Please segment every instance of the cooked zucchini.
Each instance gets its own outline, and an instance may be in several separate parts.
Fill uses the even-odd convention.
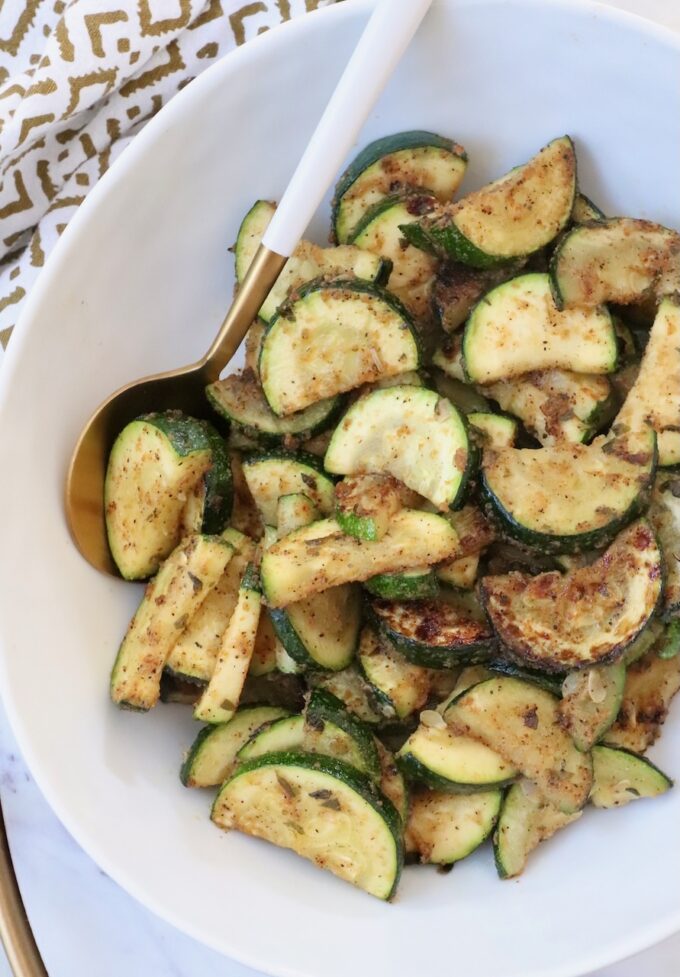
[[[650,761],[627,750],[603,746],[595,746],[592,751],[594,775],[594,781],[590,797],[591,804],[599,808],[609,808],[622,806],[636,799],[656,797],[668,791],[673,785],[673,781]]]
[[[221,640],[212,676],[199,701],[194,712],[194,718],[209,723],[225,723],[236,713],[254,649],[262,606],[261,593],[254,564],[249,564],[241,580],[236,606]]]
[[[529,855],[540,843],[548,839],[558,830],[578,819],[582,812],[564,813],[544,799],[539,792],[530,782],[523,781],[512,786],[504,798],[494,837],[494,854],[498,875],[503,879],[516,877],[523,872]]]
[[[289,656],[303,669],[342,670],[350,664],[356,652],[361,624],[361,599],[358,589],[350,584],[333,587],[288,605],[284,608],[269,607],[269,613],[279,639]]]
[[[457,735],[449,728],[439,712],[426,712],[421,715],[421,724],[409,737],[397,754],[398,762],[407,779],[419,781],[436,790],[458,793],[469,793],[500,788],[511,782],[517,776],[517,771],[492,750],[476,740],[466,736]]]
[[[559,443],[539,450],[508,448],[484,459],[482,474],[482,490],[492,513],[506,532],[520,541],[548,552],[572,553],[604,546],[645,507],[653,481],[656,465],[655,433],[648,429],[642,432],[608,440],[600,437],[589,445]]]
[[[386,639],[382,638],[370,627],[365,627],[362,632],[358,652],[359,665],[376,698],[380,701],[386,711],[390,711],[399,719],[405,719],[424,706],[430,693],[431,685],[431,674],[429,670],[413,664],[400,655]]]
[[[305,493],[324,516],[330,514],[334,508],[334,484],[324,473],[319,461],[313,456],[278,451],[251,455],[242,461],[244,476],[250,492],[266,525],[276,525],[278,501],[280,497],[291,493]]]
[[[264,553],[262,561],[262,578],[269,607],[282,607],[346,582],[365,580],[380,573],[393,572],[416,565],[430,565],[454,556],[458,547],[458,537],[451,525],[437,514],[405,509],[393,516],[389,530],[378,543],[365,542],[344,534],[335,519],[322,520],[285,537]]]
[[[183,510],[189,494],[207,473],[212,463],[211,439],[203,422],[176,412],[168,412],[161,414],[146,414],[126,425],[115,441],[109,456],[105,478],[104,502],[107,534],[112,556],[122,576],[130,580],[145,579],[155,573],[161,563],[179,543]]]
[[[361,540],[374,541],[380,540],[388,530],[392,517],[404,507],[403,495],[405,488],[392,476],[385,474],[370,474],[345,478],[336,485],[336,519],[344,532]]]
[[[262,522],[262,518],[248,487],[243,471],[241,453],[232,450],[231,457],[234,491],[234,501],[231,519],[231,527],[235,529],[254,540],[261,540],[265,533],[266,528]]]
[[[490,676],[494,674],[513,677],[525,682],[532,683],[558,697],[562,696],[563,673],[549,673],[517,664],[508,657],[493,657],[485,664]]]
[[[342,702],[347,708],[364,722],[373,725],[384,722],[385,718],[390,718],[392,714],[391,708],[385,708],[376,697],[372,688],[354,665],[341,671],[333,673],[311,673],[309,677],[310,686],[326,689]]]
[[[440,582],[456,589],[467,590],[472,590],[476,582],[480,559],[480,554],[472,554],[455,560],[440,564],[436,570],[436,575]]]
[[[260,618],[248,674],[255,677],[259,677],[273,673],[277,668],[277,649],[279,642],[268,612],[264,607]]]
[[[551,242],[563,229],[571,217],[576,189],[576,159],[571,138],[564,136],[552,141],[527,163],[517,167],[496,181],[465,197],[457,203],[440,206],[434,214],[426,216],[414,225],[404,225],[404,236],[417,245],[429,247],[438,254],[478,268],[486,268],[508,260],[532,254]]]
[[[320,511],[306,493],[290,493],[279,497],[277,505],[276,521],[278,536],[281,538],[321,518]]]
[[[577,192],[572,210],[571,218],[573,223],[578,225],[587,223],[591,221],[601,221],[606,219],[606,215],[591,199],[581,192]]]
[[[501,409],[519,417],[525,426],[544,445],[552,445],[559,441],[581,443],[589,441],[600,427],[615,415],[616,407],[609,378],[603,376],[583,374],[564,370],[548,370],[527,375],[514,380],[499,381],[485,388],[485,392],[499,404]]]
[[[595,667],[572,673],[563,681],[560,713],[564,727],[568,730],[578,749],[587,752],[606,732],[615,721],[623,699],[626,671],[624,662],[617,662],[611,665]]]
[[[638,430],[648,423],[656,430],[660,466],[672,466],[680,463],[680,296],[665,298],[660,304],[641,363],[639,374],[614,423],[614,431]],[[678,287],[680,290],[680,248],[678,255],[679,267]]]
[[[153,707],[159,699],[161,675],[167,659],[179,636],[220,578],[233,553],[233,548],[219,537],[194,535],[185,538],[162,565],[157,575],[149,585],[121,644],[111,673],[110,692],[113,701],[123,707],[144,711]]]
[[[203,477],[192,487],[182,511],[182,523],[181,536],[193,533],[218,534],[224,530],[228,522],[232,511],[233,497],[233,480],[231,462],[227,444],[214,427],[207,422],[203,422],[211,449],[211,467]]]
[[[476,453],[469,437],[463,416],[446,400],[433,391],[409,386],[403,386],[374,391],[359,399],[347,412],[334,432],[324,462],[326,470],[336,474],[353,475],[375,472],[390,474],[442,510],[459,505],[476,462]]]
[[[441,264],[432,288],[431,300],[435,316],[444,331],[450,334],[455,332],[463,325],[472,309],[486,292],[519,273],[523,262],[516,262],[498,267],[481,270],[451,261]]]
[[[550,270],[555,299],[560,307],[594,307],[606,302],[625,304],[633,303],[643,298],[651,291],[658,297],[678,291],[680,284],[680,234],[650,221],[622,218],[613,218],[576,227],[565,235],[553,254]]]
[[[468,505],[457,511],[447,515],[447,519],[454,528],[459,538],[461,556],[477,555],[484,551],[495,539],[495,533],[493,527],[478,507],[474,505]]]
[[[372,595],[390,600],[414,600],[418,599],[436,597],[439,591],[439,583],[437,575],[430,567],[424,567],[395,573],[381,574],[371,578],[365,582],[364,587]]]
[[[492,832],[499,813],[502,795],[501,791],[489,791],[464,795],[459,795],[428,790],[412,796],[406,830],[406,843],[409,851],[416,853],[421,863],[430,864],[450,865],[468,856],[486,840]]]
[[[607,745],[625,748],[637,753],[644,753],[657,739],[667,714],[670,703],[680,688],[680,655],[666,660],[658,656],[656,647],[652,647],[647,654],[628,668],[622,704],[616,721],[605,734],[604,741]]]
[[[650,621],[648,625],[630,646],[625,651],[622,661],[628,667],[645,656],[652,646],[657,645],[659,651],[663,641],[664,625],[660,618],[656,617]]]
[[[680,615],[680,476],[661,473],[657,478],[649,511],[649,519],[659,539],[664,559],[664,575],[663,612],[665,617],[670,618]]]
[[[218,725],[209,725],[202,728],[196,737],[181,768],[180,777],[182,783],[188,787],[211,787],[220,785],[234,768],[238,752],[254,732],[265,725],[285,717],[289,714],[281,707],[265,705],[242,706],[234,717],[226,723]]]
[[[474,432],[478,432],[481,437],[483,446],[498,450],[508,447],[512,447],[516,441],[519,427],[518,422],[514,417],[488,412],[475,412],[467,414],[467,420]]]
[[[443,202],[451,200],[464,176],[467,160],[465,150],[453,141],[427,131],[409,131],[380,138],[366,146],[345,171],[338,182],[334,196],[332,222],[335,238],[340,243],[345,243],[355,236],[357,226],[366,212],[384,197],[396,192],[412,190],[428,190]]]
[[[374,737],[369,727],[346,707],[343,702],[326,690],[316,687],[311,693],[305,710],[304,727],[304,749],[308,752],[321,754],[343,760],[375,780],[380,780],[381,769]]]
[[[663,659],[670,659],[676,657],[680,654],[680,618],[674,618],[668,625],[665,631],[663,639],[658,650],[658,655]]]
[[[461,379],[447,375],[445,366],[433,371],[433,376],[435,387],[440,394],[448,399],[460,411],[465,414],[475,411],[488,411],[494,409],[489,401],[479,393],[477,389],[466,383]],[[439,351],[436,351],[433,357],[433,362],[437,365]],[[461,364],[460,376],[463,377]]]
[[[483,660],[488,656],[493,640],[492,632],[483,616],[462,597],[458,600],[424,600],[403,602],[379,600],[373,600],[370,609],[372,618],[379,631],[412,663],[431,668],[453,668],[460,664]]]
[[[259,368],[264,394],[275,415],[285,416],[365,383],[418,368],[420,361],[417,337],[409,314],[396,298],[378,287],[356,281],[339,281],[332,283],[317,281],[298,291],[295,298],[272,321],[263,339]]]
[[[342,761],[313,754],[284,752],[265,755],[243,764],[222,787],[213,805],[211,817],[217,826],[226,830],[236,829],[293,851],[381,899],[390,899],[395,892],[403,861],[401,818],[391,802],[379,792],[370,778]]]
[[[605,553],[591,565],[576,569],[564,575],[557,572],[546,573],[533,577],[518,573],[484,578],[481,587],[481,598],[495,632],[505,647],[518,659],[550,672],[608,663],[619,659],[651,619],[661,598],[662,584],[662,558],[656,539],[648,523],[640,520],[623,531]]]
[[[396,764],[392,754],[376,736],[374,740],[379,757],[381,773],[379,787],[381,791],[392,803],[399,814],[404,825],[408,815],[409,800],[407,787],[403,777]]]
[[[559,700],[548,692],[532,684],[508,677],[495,677],[470,688],[450,704],[443,717],[455,733],[474,737],[493,750],[535,784],[546,800],[565,813],[572,813],[582,808],[586,802],[592,785],[592,762],[589,755],[577,750],[568,733],[561,727],[559,719]]]
[[[279,717],[267,722],[261,727],[253,732],[248,739],[239,750],[237,756],[237,762],[245,762],[269,753],[303,749],[304,733],[304,715],[299,715]]]
[[[251,539],[236,530],[228,529],[222,536],[233,548],[235,554],[230,558],[222,575],[199,608],[191,617],[168,656],[165,667],[174,676],[202,684],[209,681],[213,672],[221,641],[237,602],[239,586],[247,565],[254,559],[255,545]]]
[[[210,384],[206,389],[208,401],[217,414],[224,418],[249,437],[264,444],[280,444],[292,438],[306,439],[324,430],[333,423],[341,405],[339,397],[331,397],[313,404],[304,410],[281,417],[273,413],[266,400],[254,373],[246,370]]]
[[[286,263],[259,312],[260,319],[268,323],[292,291],[305,283],[322,275],[337,276],[355,275],[359,279],[385,284],[390,275],[390,263],[377,255],[350,245],[325,249],[303,239],[297,246],[292,256]],[[263,236],[275,213],[275,205],[268,201],[261,200],[256,202],[244,219],[238,234],[235,249],[236,278],[238,283],[242,282],[262,241]]]
[[[560,369],[589,374],[605,374],[614,372],[617,367],[618,343],[611,316],[605,308],[586,309],[574,308],[559,312],[553,301],[548,274],[528,273],[505,282],[486,294],[473,310],[466,325],[463,341],[464,368],[467,378],[473,382],[487,384],[514,378],[534,371]]]

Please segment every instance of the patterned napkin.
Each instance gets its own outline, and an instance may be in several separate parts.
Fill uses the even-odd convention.
[[[272,27],[334,0],[69,0],[0,0],[0,361],[27,294],[64,228],[87,193],[141,128],[170,98],[227,51]]]

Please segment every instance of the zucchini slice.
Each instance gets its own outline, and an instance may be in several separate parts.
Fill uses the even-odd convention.
[[[429,670],[413,664],[397,653],[390,643],[380,637],[371,627],[365,627],[362,632],[358,652],[358,660],[364,676],[371,687],[375,696],[381,703],[386,711],[393,713],[398,719],[405,719],[424,706],[429,696],[431,687],[431,674]]]
[[[312,690],[306,707],[304,721],[304,748],[306,752],[317,753],[343,760],[375,780],[379,780],[381,773],[380,763],[374,737],[368,726],[345,706],[343,702],[326,690],[318,688]]]
[[[210,423],[203,422],[211,449],[211,467],[190,493],[184,506],[182,514],[182,535],[188,535],[192,533],[217,534],[222,532],[227,525],[232,511],[233,499],[233,480],[230,456],[226,442]]]
[[[261,568],[263,584],[270,608],[282,607],[344,583],[365,580],[380,573],[399,571],[417,565],[430,565],[454,556],[458,548],[458,537],[452,526],[438,514],[405,509],[393,516],[388,533],[377,543],[365,542],[346,535],[334,519],[321,520],[282,539],[264,553]]]
[[[639,430],[646,424],[651,425],[657,433],[659,465],[663,467],[677,465],[680,461],[680,296],[663,299],[659,307],[642,360],[639,373],[614,423],[614,431]]]
[[[280,497],[291,493],[305,493],[322,514],[327,515],[334,511],[334,483],[324,474],[318,459],[310,455],[294,454],[280,451],[257,454],[244,458],[242,463],[244,476],[250,492],[266,525],[277,525],[277,505]]]
[[[592,784],[592,762],[590,756],[577,750],[570,736],[560,725],[559,700],[548,692],[532,684],[508,677],[495,677],[472,687],[451,703],[443,716],[455,733],[474,737],[496,752],[537,786],[544,798],[565,813],[573,813],[585,806]]]
[[[521,542],[537,547],[545,552],[573,553],[593,549],[606,544],[645,507],[653,481],[656,467],[655,432],[648,430],[609,440],[598,438],[589,445],[559,443],[538,450],[510,448],[484,459],[482,474],[482,490],[491,511],[506,532]]]
[[[660,658],[655,645],[640,659],[628,668],[622,704],[617,719],[604,736],[604,744],[625,748],[637,753],[644,753],[657,739],[668,712],[669,704],[680,688],[680,655],[669,659]]]
[[[279,640],[290,657],[303,669],[316,669],[339,671],[347,667],[355,656],[361,625],[361,600],[359,590],[350,584],[340,585],[287,605],[285,609],[269,607],[269,613]]]
[[[418,341],[409,313],[390,293],[370,284],[348,281],[327,283],[320,281],[305,287],[273,320],[263,339],[259,367],[264,394],[275,415],[286,416],[367,382],[418,368],[420,364]]]
[[[350,245],[333,248],[323,248],[303,239],[285,265],[259,312],[260,319],[269,323],[292,290],[321,275],[339,276],[354,276],[368,281],[385,284],[390,276],[391,265],[380,256]],[[239,230],[235,247],[236,280],[239,284],[243,281],[276,210],[274,203],[260,200],[255,203],[244,219]]]
[[[671,659],[677,657],[680,653],[680,618],[674,618],[668,625],[665,631],[663,639],[658,651],[658,655],[663,659]]]
[[[126,425],[114,442],[108,461],[105,479],[104,501],[107,535],[112,556],[122,576],[129,580],[145,579],[155,573],[161,563],[179,543],[183,510],[189,494],[207,473],[212,463],[212,445],[205,423],[177,412],[167,412],[162,414],[146,414]]]
[[[259,677],[271,674],[277,670],[277,649],[279,642],[270,617],[265,607],[260,615],[253,653],[248,672],[248,676]]]
[[[493,635],[483,615],[477,612],[462,596],[459,600],[424,600],[403,602],[379,600],[373,600],[370,609],[372,618],[380,633],[386,637],[404,657],[415,664],[433,668],[453,668],[461,664],[484,660],[488,655],[493,642]]]
[[[303,749],[304,733],[304,715],[295,715],[293,716],[282,716],[267,722],[261,727],[253,732],[237,753],[237,760],[240,764],[269,753],[293,750]]]
[[[488,411],[494,409],[487,398],[480,394],[479,390],[464,382],[461,359],[461,367],[459,376],[448,376],[446,361],[440,362],[441,347],[433,356],[433,363],[441,368],[433,371],[434,385],[441,396],[445,397],[460,411],[466,415],[474,411]]]
[[[512,786],[504,798],[494,837],[494,853],[497,870],[501,880],[520,876],[526,866],[528,856],[542,842],[551,837],[558,830],[578,819],[583,812],[567,814],[545,800],[531,783],[523,781]]]
[[[158,702],[162,671],[173,647],[183,630],[217,583],[233,553],[232,547],[219,537],[194,535],[185,538],[162,565],[157,575],[147,588],[119,649],[111,674],[110,690],[112,701],[120,706],[146,712]]]
[[[514,446],[517,438],[519,427],[518,422],[515,418],[490,412],[475,412],[467,414],[467,421],[474,431],[480,433],[483,446],[496,450]]]
[[[552,141],[527,163],[517,167],[496,181],[465,197],[457,203],[440,206],[435,214],[423,217],[417,224],[403,226],[404,236],[415,244],[424,243],[438,254],[477,268],[486,268],[508,260],[532,254],[551,242],[565,227],[571,216],[576,190],[576,158],[571,138],[564,136]]]
[[[499,404],[501,409],[519,417],[527,429],[546,447],[560,441],[579,443],[588,442],[599,428],[614,416],[616,405],[609,379],[605,376],[583,374],[565,370],[546,370],[512,380],[499,381],[485,388],[485,392]]]
[[[436,576],[441,583],[460,590],[472,590],[476,582],[480,560],[480,554],[472,554],[439,565],[436,570]]]
[[[662,594],[662,557],[654,534],[646,521],[638,521],[624,530],[604,554],[592,564],[566,573],[551,572],[532,577],[519,573],[484,578],[481,587],[482,601],[497,636],[507,649],[520,660],[550,672],[584,668],[617,660],[644,629],[657,608]]]
[[[431,299],[434,315],[444,331],[450,334],[455,332],[463,325],[471,311],[484,294],[502,282],[516,276],[521,270],[522,262],[515,262],[511,264],[483,270],[450,261],[443,263],[439,269],[431,291]]]
[[[568,730],[578,749],[587,752],[603,736],[616,720],[623,698],[626,674],[626,665],[622,662],[617,662],[611,665],[591,668],[570,674],[563,683],[560,713],[564,727]]]
[[[213,673],[194,711],[194,718],[209,723],[227,723],[236,712],[253,654],[262,606],[261,594],[254,564],[249,564],[241,580],[237,602],[221,641]]]
[[[505,786],[517,777],[517,771],[492,750],[476,740],[469,737],[457,735],[448,727],[440,713],[424,712],[421,717],[421,723],[398,752],[397,759],[402,771],[409,780],[420,781],[431,788],[445,792],[466,793],[497,789]],[[425,718],[433,724],[425,724]],[[435,725],[434,716],[439,720]]]
[[[379,541],[388,530],[392,517],[404,507],[404,497],[405,487],[389,474],[372,474],[346,478],[336,485],[336,518],[343,531],[347,534],[362,540]]]
[[[451,201],[466,172],[467,158],[464,148],[449,139],[427,131],[408,131],[380,138],[366,146],[351,163],[338,182],[334,196],[332,222],[335,238],[340,243],[345,243],[355,236],[357,226],[366,212],[384,197],[399,191],[428,190],[442,202]]]
[[[347,708],[364,722],[373,725],[381,723],[392,715],[392,710],[384,707],[374,693],[372,688],[354,665],[335,673],[313,673],[308,677],[312,687],[325,689],[341,701]]]
[[[459,795],[428,790],[412,796],[406,830],[406,843],[409,851],[416,853],[421,863],[428,864],[450,865],[466,857],[481,845],[492,833],[500,810],[502,795],[501,790]]]
[[[379,758],[381,771],[379,786],[381,791],[392,803],[399,814],[404,825],[405,825],[408,815],[409,799],[407,787],[404,779],[395,762],[394,757],[376,736],[374,739]]]
[[[461,556],[477,555],[484,551],[494,540],[496,535],[492,526],[479,508],[474,505],[468,505],[457,511],[447,515],[447,519],[455,529],[459,539],[460,547]]]
[[[590,797],[591,804],[599,808],[609,808],[622,806],[638,799],[656,797],[668,791],[673,785],[673,781],[664,773],[647,759],[624,749],[618,749],[606,746],[595,746],[592,751],[594,775],[594,781]]]
[[[260,443],[275,445],[287,442],[292,438],[303,440],[323,431],[333,423],[341,406],[340,398],[332,397],[313,404],[304,410],[281,417],[273,413],[266,400],[254,373],[247,370],[210,384],[206,389],[206,395],[211,406],[216,413],[228,421],[244,434]]]
[[[356,401],[338,425],[331,439],[324,463],[327,471],[338,474],[353,475],[375,472],[390,474],[442,510],[459,505],[476,462],[476,452],[469,438],[464,418],[449,402],[430,389],[402,386],[374,391]]]
[[[485,664],[490,676],[494,674],[513,677],[525,682],[532,683],[558,697],[562,696],[563,677],[562,673],[548,673],[539,670],[521,666],[507,658],[498,657],[490,660]]]
[[[291,493],[280,496],[277,504],[276,523],[279,539],[321,518],[321,513],[306,493]]]
[[[554,303],[548,274],[528,273],[503,283],[484,296],[471,313],[465,328],[463,343],[464,370],[468,379],[479,384],[488,384],[517,377],[534,371],[560,369],[589,374],[608,374],[617,369],[618,343],[611,316],[605,308],[558,310]]]
[[[397,573],[381,574],[371,578],[365,582],[364,587],[372,595],[390,600],[412,600],[436,597],[439,591],[439,583],[437,574],[429,567],[423,567]]]
[[[572,210],[571,218],[573,223],[579,225],[595,221],[602,221],[606,219],[606,215],[591,199],[581,192],[577,192]]]
[[[211,817],[216,825],[225,830],[236,829],[293,851],[381,899],[390,899],[395,893],[403,862],[402,826],[400,816],[390,801],[380,793],[369,777],[343,762],[333,758],[296,752],[284,752],[265,755],[243,764],[222,787],[213,805]]]
[[[592,307],[607,302],[630,304],[645,298],[649,291],[660,297],[680,289],[680,234],[650,221],[625,218],[614,218],[578,226],[566,234],[555,250],[551,261],[550,272],[556,303],[562,308],[574,306]]]
[[[248,563],[254,559],[255,545],[251,539],[236,530],[229,529],[222,536],[233,548],[234,552],[219,580],[198,609],[191,617],[186,628],[182,631],[167,659],[165,669],[173,676],[201,684],[207,683],[212,676],[221,641],[237,602],[239,586]]]
[[[252,734],[265,725],[288,716],[287,710],[279,707],[264,705],[243,706],[229,722],[218,725],[209,725],[202,728],[196,737],[181,768],[180,778],[185,787],[211,787],[221,785],[235,766],[239,750],[248,741]]]

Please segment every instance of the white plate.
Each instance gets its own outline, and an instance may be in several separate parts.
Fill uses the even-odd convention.
[[[220,834],[207,820],[210,794],[182,789],[177,767],[196,730],[186,708],[161,706],[148,717],[118,712],[108,701],[108,674],[120,636],[139,596],[138,588],[100,576],[84,563],[69,542],[61,508],[65,464],[81,425],[100,398],[129,378],[190,361],[206,348],[233,289],[229,247],[242,215],[255,198],[279,195],[365,20],[369,3],[356,0],[291,23],[233,53],[178,96],[122,156],[76,215],[32,295],[2,371],[0,511],[3,515],[0,579],[1,683],[15,732],[39,785],[70,832],[110,875],[150,908],[203,942],[268,973],[301,977],[346,977],[347,973],[400,976],[453,971],[463,977],[565,977],[591,970],[644,947],[680,928],[680,792],[614,812],[591,813],[537,852],[521,882],[498,882],[489,849],[481,850],[446,877],[426,869],[407,869],[396,904],[386,906],[287,853],[241,836]],[[610,213],[624,212],[680,226],[680,49],[673,37],[638,20],[577,2],[437,3],[361,139],[412,127],[437,129],[465,143],[471,159],[468,189],[524,160],[552,137],[568,131],[577,139],[583,188]],[[680,776],[680,718],[677,709],[653,755],[671,775]],[[327,209],[314,228],[321,240],[327,232]]]

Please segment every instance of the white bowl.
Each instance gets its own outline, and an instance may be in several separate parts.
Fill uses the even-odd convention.
[[[183,707],[160,707],[146,717],[119,712],[108,702],[108,674],[120,639],[140,589],[99,575],[85,564],[70,543],[61,506],[65,464],[82,423],[105,394],[133,377],[191,361],[206,348],[232,294],[232,261],[227,252],[243,214],[254,198],[279,196],[362,26],[370,5],[359,0],[303,18],[252,42],[218,64],[176,98],[121,157],[76,215],[35,288],[9,350],[2,376],[0,511],[3,515],[0,613],[2,694],[20,745],[43,792],[74,837],[109,874],[147,906],[195,937],[254,967],[279,975],[343,977],[349,973],[401,976],[452,971],[464,977],[564,977],[583,973],[643,948],[680,928],[680,792],[618,811],[591,812],[536,853],[520,882],[499,882],[486,847],[445,876],[428,869],[407,869],[395,905],[382,904],[287,853],[239,835],[223,835],[207,821],[211,795],[179,786],[179,762],[196,729]],[[449,133],[466,145],[471,159],[468,189],[499,174],[566,130],[577,139],[582,188],[610,213],[626,213],[680,225],[680,45],[670,34],[604,8],[581,2],[475,1],[436,3],[361,138],[417,127]],[[680,776],[680,716],[676,709],[653,756],[671,775]],[[314,226],[320,240],[327,234],[327,207]]]

